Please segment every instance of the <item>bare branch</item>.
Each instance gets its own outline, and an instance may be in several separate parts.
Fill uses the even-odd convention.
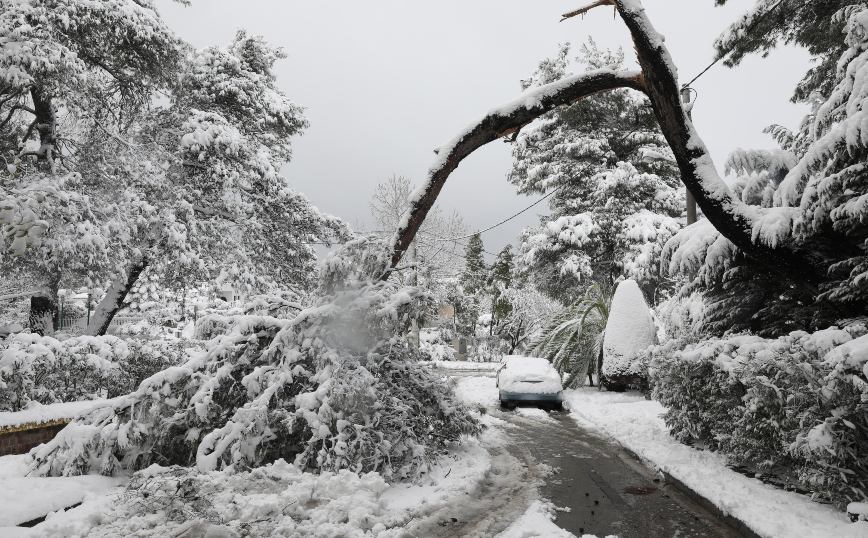
[[[610,5],[615,6],[615,2],[612,0],[598,0],[598,1],[573,11],[567,13],[562,15],[562,19],[558,22],[563,22],[563,21],[576,16],[581,15],[587,12],[596,7],[606,5]]]

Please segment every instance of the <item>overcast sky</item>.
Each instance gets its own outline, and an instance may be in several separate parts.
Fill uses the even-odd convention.
[[[584,17],[559,23],[560,15],[589,1],[443,0],[432,2],[390,1],[196,0],[187,8],[167,0],[156,0],[161,13],[171,28],[197,47],[227,44],[241,26],[283,48],[291,56],[276,66],[277,84],[291,99],[304,106],[311,125],[304,135],[294,140],[294,160],[282,170],[292,186],[306,194],[316,206],[349,222],[371,223],[367,202],[376,184],[394,172],[421,182],[434,157],[433,149],[452,137],[464,124],[520,94],[519,80],[528,76],[542,58],[555,55],[560,43],[570,41],[575,52],[590,35],[602,47],[624,47],[629,69],[636,65],[629,33],[610,7],[597,8]],[[788,48],[775,51],[767,58],[751,57],[735,70],[718,64],[694,84],[699,96],[692,116],[722,175],[725,156],[735,147],[774,147],[774,142],[760,131],[772,122],[795,128],[808,109],[788,102],[793,88],[809,65],[806,51]],[[438,199],[447,213],[456,208],[475,230],[486,228],[530,205],[536,199],[518,195],[504,177],[511,164],[510,146],[497,140],[468,157],[450,177]],[[755,0],[731,0],[725,8],[715,8],[713,0],[643,0],[651,21],[663,35],[685,83],[711,63],[713,38]],[[514,244],[521,228],[538,223],[537,214],[546,210],[544,202],[512,221],[483,235],[486,250],[496,252],[507,243]]]

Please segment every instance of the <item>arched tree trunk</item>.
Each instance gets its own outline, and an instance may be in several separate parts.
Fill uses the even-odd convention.
[[[715,170],[709,153],[681,105],[676,69],[661,36],[649,21],[640,0],[600,0],[567,16],[574,16],[601,5],[614,5],[632,34],[642,72],[636,72],[605,69],[572,76],[527,92],[520,98],[492,110],[481,119],[468,125],[450,141],[435,151],[438,155],[425,183],[412,195],[410,207],[392,240],[392,269],[396,266],[411,242],[449,175],[465,157],[481,146],[500,137],[517,132],[523,126],[558,106],[569,104],[594,93],[628,87],[643,92],[648,96],[663,133],[673,151],[685,185],[711,223],[725,236],[749,256],[766,267],[808,290],[815,295],[829,265],[841,257],[830,250],[831,246],[808,250],[782,244],[772,247],[753,236],[754,224],[765,214],[780,208],[760,208],[748,206],[736,198]]]
[[[94,312],[87,330],[87,334],[93,336],[100,336],[106,333],[114,317],[123,306],[123,301],[135,283],[150,263],[147,258],[143,259],[135,263],[127,270],[126,274],[117,276]]]

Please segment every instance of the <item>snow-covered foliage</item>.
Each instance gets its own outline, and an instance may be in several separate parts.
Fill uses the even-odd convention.
[[[134,393],[118,398],[113,406],[69,426],[35,455],[34,473],[60,475],[94,472],[112,474],[124,469],[141,469],[153,464],[195,466],[202,471],[231,468],[236,470],[263,465],[284,457],[302,470],[380,472],[389,479],[409,478],[425,473],[431,460],[462,435],[478,433],[479,426],[440,378],[416,362],[400,335],[427,305],[426,295],[415,288],[400,288],[388,282],[337,291],[290,320],[254,315],[235,322],[228,334],[209,341],[207,352],[147,378]]]
[[[43,337],[33,333],[21,333],[0,344],[0,411],[15,411],[27,408],[30,402],[45,404],[118,396],[135,390],[142,380],[169,367],[185,362],[190,355],[196,352],[196,345],[188,341],[178,340],[174,341],[123,339],[112,336],[93,337],[81,336],[60,341],[50,337]]]
[[[817,90],[805,99],[813,108],[795,134],[778,125],[767,128],[783,149],[775,150],[736,150],[726,162],[726,172],[737,175],[733,189],[743,202],[754,206],[753,239],[772,245],[789,244],[829,265],[828,275],[812,289],[770,274],[706,224],[699,223],[683,231],[666,246],[663,260],[673,275],[679,271],[691,283],[681,294],[706,291],[706,326],[715,333],[747,329],[769,335],[782,335],[794,330],[812,330],[828,326],[837,319],[862,313],[868,294],[868,249],[865,219],[867,211],[865,158],[868,153],[868,138],[862,130],[868,89],[865,82],[868,71],[868,6],[829,1],[818,14],[811,3],[812,20],[793,34],[776,27],[793,25],[793,21],[775,16],[761,24],[776,28],[759,42],[732,33],[726,41],[751,50],[763,49],[784,35],[793,40],[815,40],[819,55],[835,53],[836,70],[830,73],[831,83],[814,78],[829,67],[826,56],[803,82]],[[792,12],[808,5],[799,0],[788,0],[775,9]],[[772,7],[770,2],[762,1],[746,21]],[[845,32],[843,40],[837,30]]]
[[[393,514],[383,510],[380,497],[390,486],[377,472],[357,473],[346,470],[316,474],[303,472],[295,466],[280,459],[271,464],[249,471],[200,473],[185,467],[162,467],[155,465],[134,475],[125,493],[87,534],[93,537],[109,537],[135,534],[141,536],[163,536],[174,534],[223,537],[252,536],[398,536],[385,531]]]
[[[613,281],[623,274],[653,291],[660,283],[657,267],[663,244],[681,227],[680,217],[684,208],[683,195],[678,193],[678,174],[671,162],[671,153],[644,99],[628,89],[594,95],[548,113],[537,123],[521,131],[513,148],[514,165],[508,176],[521,193],[546,193],[556,189],[549,202],[552,213],[545,218],[542,226],[525,230],[521,236],[520,261],[525,266],[534,268],[536,284],[551,295],[571,301],[578,300],[582,290],[594,281]],[[525,89],[566,77],[570,68],[569,45],[563,45],[557,58],[543,60],[531,78],[521,82]],[[582,56],[576,60],[590,70],[623,63],[623,53],[601,52],[591,40],[582,47]],[[642,159],[648,152],[665,156],[657,160]]]
[[[466,236],[468,228],[461,214],[454,210],[451,214],[445,214],[439,204],[435,204],[428,212],[424,221],[417,232],[412,246],[403,260],[405,264],[411,263],[415,254],[417,270],[402,272],[392,277],[400,279],[405,283],[416,282],[429,288],[436,288],[443,279],[456,276],[461,270],[463,260],[461,254],[466,240],[443,240]],[[386,240],[390,239],[410,206],[410,196],[416,189],[409,177],[393,174],[378,184],[373,195],[369,201],[369,205],[376,228],[375,235]]]
[[[625,280],[618,284],[613,297],[603,340],[603,362],[602,373],[610,390],[632,383],[638,383],[634,379],[644,380],[647,376],[647,348],[656,343],[657,330],[649,308],[637,283],[632,280]]]
[[[0,188],[0,224],[4,229],[0,268],[12,275],[26,274],[36,279],[51,310],[57,307],[57,287],[102,286],[113,280],[103,303],[95,310],[93,330],[102,332],[141,274],[157,274],[164,283],[230,282],[250,293],[267,291],[278,285],[309,290],[315,283],[315,253],[310,243],[346,237],[347,229],[338,219],[318,212],[303,195],[291,189],[278,171],[291,157],[290,139],[308,126],[301,109],[276,87],[272,65],[286,54],[241,30],[228,46],[194,51],[163,24],[151,1],[115,0],[94,3],[81,0],[38,0],[22,2],[4,0],[0,5],[0,40],[16,44],[0,50],[0,150],[9,174]],[[51,333],[50,321],[33,330]]]
[[[441,329],[430,329],[420,329],[419,334],[419,351],[424,360],[437,361],[450,361],[454,359],[456,351],[452,344],[451,339],[452,331],[447,328]]]
[[[605,330],[612,302],[614,287],[607,287],[595,283],[586,290],[583,298],[579,301],[555,315],[532,343],[532,354],[549,360],[561,375],[567,375],[565,387],[583,386],[585,374],[596,370],[599,374]]]
[[[512,354],[519,350],[526,349],[528,343],[534,338],[538,336],[540,332],[562,308],[561,304],[529,286],[518,288],[507,288],[499,295],[498,302],[502,305],[508,305],[507,313],[499,320],[495,330],[497,335],[508,343],[507,353]]]
[[[868,450],[868,335],[862,323],[839,329],[835,326],[811,334],[799,331],[773,340],[745,334],[688,343],[684,340],[672,340],[654,348],[650,369],[654,398],[668,408],[664,417],[673,435],[683,442],[698,442],[725,453],[737,464],[747,463],[793,476],[801,486],[812,491],[820,498],[843,504],[868,499],[868,461],[864,456]]]

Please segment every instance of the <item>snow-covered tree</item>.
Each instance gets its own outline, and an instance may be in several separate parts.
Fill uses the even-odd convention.
[[[508,176],[521,193],[545,193],[554,190],[549,203],[551,214],[543,217],[541,227],[526,229],[522,235],[521,256],[523,265],[533,270],[538,287],[566,303],[573,302],[592,281],[612,282],[622,275],[638,280],[652,298],[659,283],[657,263],[663,245],[680,226],[684,195],[677,193],[678,175],[668,159],[642,159],[646,152],[671,155],[646,100],[634,92],[625,89],[595,95],[545,114],[537,126],[520,131],[513,149],[514,165]],[[543,60],[530,79],[521,82],[524,90],[560,80],[568,75],[570,46],[565,44],[556,58]],[[616,68],[623,62],[623,52],[600,51],[592,39],[588,41],[576,61],[588,71],[608,66]]]
[[[736,174],[735,192],[744,203],[763,208],[754,227],[756,235],[769,244],[791,244],[826,260],[828,271],[817,287],[818,298],[802,285],[769,272],[706,222],[701,221],[679,233],[667,247],[666,258],[670,272],[696,276],[683,294],[699,289],[707,290],[704,318],[710,329],[718,333],[728,330],[750,329],[771,335],[825,327],[837,320],[864,314],[868,298],[868,248],[865,222],[867,178],[864,162],[868,151],[868,137],[862,135],[866,89],[863,78],[868,72],[868,13],[865,6],[853,6],[834,13],[832,24],[844,21],[846,50],[839,60],[835,84],[826,99],[816,92],[812,111],[795,134],[777,125],[767,129],[781,145],[781,150],[737,150],[727,159],[727,171]]]
[[[207,352],[146,379],[135,392],[69,426],[36,454],[31,467],[36,475],[65,475],[95,472],[112,475],[125,469],[141,469],[152,464],[194,466],[202,471],[256,467],[282,458],[305,470],[331,470],[378,471],[391,480],[419,477],[426,473],[432,460],[463,435],[478,434],[481,428],[444,382],[427,367],[419,364],[400,334],[431,305],[427,294],[418,288],[377,280],[389,263],[388,250],[358,239],[330,254],[323,264],[323,282],[334,290],[290,320],[261,315],[235,316],[227,333],[211,340]]]
[[[275,287],[311,288],[315,254],[309,243],[345,236],[345,227],[336,219],[319,213],[302,195],[292,190],[278,172],[291,156],[290,139],[307,125],[300,108],[276,89],[272,66],[285,53],[241,31],[229,46],[194,51],[164,26],[150,1],[118,0],[101,2],[63,1],[3,2],[0,35],[22,46],[3,48],[0,69],[4,86],[0,87],[0,145],[11,176],[4,182],[0,213],[11,251],[0,255],[0,263],[10,276],[37,275],[41,291],[32,300],[31,328],[50,334],[57,316],[56,288],[111,283],[89,329],[94,335],[103,333],[137,279],[145,272],[159,273],[164,282],[229,280],[253,293]],[[170,97],[168,105],[156,106],[158,93]]]
[[[166,90],[173,82],[186,47],[161,21],[149,0],[108,0],[100,3],[77,0],[37,0],[25,2],[3,0],[0,4],[0,38],[5,44],[0,50],[0,149],[8,175],[0,188],[0,223],[4,224],[3,252],[0,257],[4,273],[12,277],[24,271],[35,279],[38,291],[31,300],[31,329],[50,334],[57,317],[56,294],[60,282],[71,280],[91,282],[103,279],[116,269],[117,260],[125,260],[121,241],[131,225],[120,213],[117,202],[124,196],[114,179],[124,164],[111,157],[116,148],[126,146],[125,136],[149,107],[155,91]]]
[[[501,313],[496,325],[496,335],[507,343],[507,354],[515,354],[517,349],[524,349],[541,330],[562,308],[560,303],[546,296],[529,285],[519,288],[508,288],[502,291],[497,300]]]
[[[479,234],[475,234],[470,237],[464,250],[464,266],[461,275],[461,281],[467,292],[473,294],[484,288],[488,275],[489,270],[483,256],[484,250],[484,244]]]

